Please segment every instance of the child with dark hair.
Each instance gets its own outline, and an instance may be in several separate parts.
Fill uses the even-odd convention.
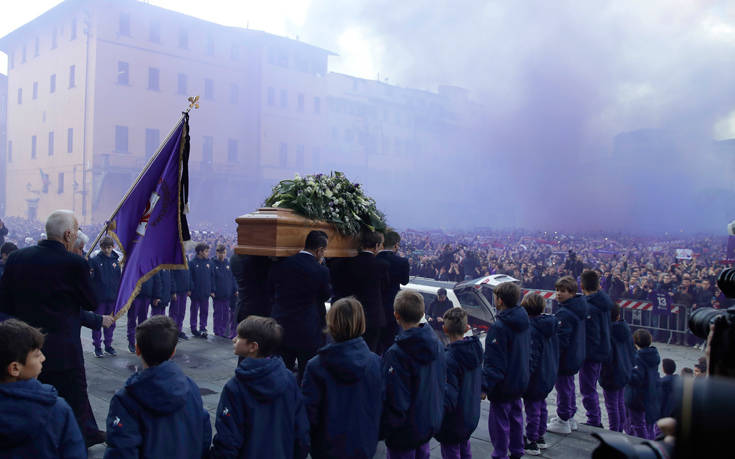
[[[559,279],[555,284],[556,298],[559,303],[559,309],[556,314],[560,354],[558,375],[555,385],[557,393],[557,417],[553,418],[547,427],[548,431],[561,434],[569,434],[573,430],[577,430],[577,422],[573,418],[576,412],[576,400],[574,376],[579,372],[586,356],[586,335],[585,322],[588,312],[588,305],[585,297],[577,293],[578,289],[576,280],[570,276],[566,276]]]
[[[213,457],[246,457],[305,458],[309,450],[309,425],[302,395],[293,373],[286,368],[282,360],[274,355],[281,343],[282,328],[273,318],[250,316],[238,324],[237,335],[233,340],[234,354],[244,358],[238,365],[234,377],[229,380],[223,389],[217,410],[216,431],[211,452]]]
[[[546,404],[546,398],[553,388],[557,377],[559,361],[559,350],[558,337],[556,331],[556,318],[552,315],[543,313],[545,309],[545,299],[536,293],[527,293],[520,304],[528,313],[531,325],[530,372],[530,380],[523,398],[526,415],[526,437],[524,445],[525,454],[536,455],[540,454],[540,449],[546,449],[547,445],[544,438],[546,431],[548,414]]]
[[[207,243],[198,243],[195,248],[196,256],[189,262],[190,284],[191,297],[190,308],[190,322],[191,332],[193,336],[206,339],[207,335],[207,326],[210,296],[212,299],[215,295],[215,283],[213,262],[209,259],[210,247]],[[197,319],[199,324],[197,329]]]
[[[155,315],[137,326],[135,350],[142,361],[144,369],[132,375],[111,400],[107,420],[107,446],[106,457],[206,457],[211,440],[211,426],[208,412],[204,409],[199,387],[181,371],[180,367],[170,359],[174,356],[178,339],[178,329],[173,319],[163,315]]]
[[[464,459],[471,458],[470,436],[475,430],[479,422],[481,401],[482,367],[483,352],[478,336],[463,337],[469,329],[467,311],[458,307],[447,310],[443,316],[443,331],[450,341],[446,349],[447,378],[442,426],[435,438],[440,442],[443,459]]]
[[[510,457],[519,457],[524,454],[523,433],[523,407],[521,399],[527,388],[530,378],[529,364],[530,358],[530,322],[526,310],[518,305],[520,298],[520,287],[508,281],[497,286],[493,291],[494,302],[499,313],[487,333],[485,343],[482,390],[490,402],[490,410],[488,420],[489,435],[494,448],[492,458],[505,458],[510,450]]]
[[[676,363],[671,359],[667,358],[662,360],[662,367],[664,374],[660,381],[661,389],[661,417],[671,417],[674,409],[674,398],[673,389],[679,378],[679,376],[675,374],[676,370]]]
[[[635,351],[632,334],[628,324],[621,318],[621,311],[619,305],[614,305],[611,311],[611,355],[609,360],[603,363],[601,370],[600,383],[602,388],[609,421],[609,429],[613,431],[622,432],[626,424],[626,412],[623,394],[624,388],[629,382],[635,356]]]
[[[27,458],[87,457],[86,447],[77,422],[70,407],[63,398],[58,397],[56,389],[52,386],[40,383],[36,378],[40,374],[45,358],[41,350],[45,339],[39,330],[15,319],[10,319],[0,323],[0,364],[2,368],[0,375],[0,457]]]
[[[656,348],[651,346],[652,338],[651,333],[644,329],[637,329],[633,335],[634,344],[637,349],[630,380],[624,391],[625,403],[630,416],[630,427],[634,435],[647,439],[654,439],[653,424],[659,419],[661,411],[658,366],[660,362],[660,357]]]
[[[693,377],[694,375],[693,369],[688,367],[683,367],[680,373],[682,377]]]
[[[316,459],[323,458],[372,458],[375,454],[378,442],[382,401],[382,383],[380,358],[369,350],[362,336],[365,330],[365,317],[361,304],[353,297],[345,297],[332,304],[326,316],[327,329],[334,342],[320,349],[317,355],[307,362],[302,385],[311,431],[311,457]]]

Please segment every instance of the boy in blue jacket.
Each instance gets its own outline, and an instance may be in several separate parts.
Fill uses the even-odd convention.
[[[443,459],[471,459],[470,437],[478,425],[480,416],[483,351],[478,337],[474,336],[464,338],[464,334],[469,330],[467,312],[463,309],[458,307],[447,310],[443,316],[443,330],[449,341],[446,351],[447,378],[442,426],[435,438],[440,442]]]
[[[60,457],[87,458],[86,446],[71,408],[63,398],[58,397],[56,389],[52,386],[40,383],[36,378],[40,374],[45,358],[41,350],[45,338],[38,330],[17,319],[10,319],[0,323],[0,364],[2,368],[0,375],[0,458],[55,458]]]
[[[121,269],[117,253],[113,251],[114,243],[111,237],[107,236],[100,241],[101,252],[89,260],[92,274],[92,282],[98,302],[96,313],[100,315],[113,315],[121,276]],[[115,325],[114,323],[109,327],[104,329],[104,336],[105,352],[113,356],[117,353],[112,346],[112,342]],[[93,329],[92,334],[96,357],[103,357],[101,343],[102,331]]]
[[[418,292],[411,290],[402,290],[396,296],[394,303],[394,316],[401,329],[392,346],[382,356],[382,367],[386,393],[383,411],[381,429],[388,451],[388,458],[429,458],[429,439],[438,433],[441,427],[444,408],[444,393],[446,381],[446,367],[444,350],[433,329],[420,323],[425,311],[423,297]]]
[[[523,398],[526,415],[526,436],[524,447],[526,454],[535,455],[540,454],[540,449],[546,449],[547,445],[544,438],[548,416],[546,402],[546,398],[553,388],[557,377],[559,361],[559,352],[558,337],[556,331],[556,318],[552,315],[543,313],[545,309],[545,300],[538,293],[527,293],[520,304],[528,313],[531,325],[530,380]]]
[[[169,308],[169,315],[176,323],[179,330],[179,338],[183,340],[188,340],[188,336],[183,331],[183,321],[185,316],[187,299],[191,293],[191,277],[188,269],[180,269],[171,271],[173,291],[172,291],[171,304]]]
[[[229,380],[223,389],[217,410],[215,425],[216,431],[211,452],[213,458],[304,458],[308,454],[310,441],[308,420],[303,398],[294,374],[286,368],[282,360],[274,355],[281,341],[282,329],[274,319],[257,316],[249,316],[238,325],[238,335],[233,340],[234,354],[244,358],[239,364],[234,377]]]
[[[371,458],[375,455],[379,434],[383,389],[380,358],[370,351],[362,336],[366,328],[364,311],[359,301],[353,297],[346,297],[332,304],[326,316],[327,329],[334,342],[319,349],[318,354],[307,363],[303,379],[303,392],[311,430],[311,455],[312,459],[331,458]]]
[[[613,303],[609,296],[600,289],[599,276],[597,272],[592,270],[586,270],[581,275],[581,285],[582,291],[586,298],[588,306],[588,312],[585,322],[586,346],[586,358],[579,372],[579,382],[583,405],[586,411],[587,419],[586,424],[597,427],[602,427],[600,407],[597,386],[600,376],[602,363],[607,361],[610,357],[611,349],[610,332],[611,334],[610,313]]]
[[[165,269],[160,271],[154,276],[153,295],[151,305],[151,315],[163,315],[166,313],[166,309],[173,300],[175,296],[175,287],[171,271]]]
[[[547,427],[548,431],[561,434],[568,434],[577,429],[577,424],[573,417],[576,412],[576,401],[574,377],[578,372],[582,365],[586,356],[586,336],[585,321],[588,314],[588,306],[584,296],[577,294],[578,287],[575,279],[570,276],[564,276],[555,283],[556,298],[559,303],[559,309],[556,314],[560,356],[558,374],[555,386],[557,394],[557,417],[553,418]]]
[[[127,329],[128,349],[130,353],[136,354],[135,342],[136,338],[136,327],[145,321],[148,317],[148,310],[154,293],[153,289],[154,285],[154,275],[142,284],[139,292],[128,311],[127,316]]]
[[[662,367],[664,374],[660,381],[661,389],[661,413],[660,417],[671,417],[674,409],[674,396],[673,389],[677,383],[679,376],[675,374],[676,370],[676,363],[671,359],[666,358],[662,360]]]
[[[214,298],[214,274],[213,263],[209,258],[210,248],[208,244],[204,243],[200,243],[195,246],[196,255],[189,263],[189,270],[191,282],[190,324],[192,336],[206,339],[207,335],[207,326],[210,297]],[[200,326],[197,329],[197,319]]]
[[[107,420],[107,448],[104,458],[173,457],[206,457],[211,443],[211,425],[208,412],[204,409],[200,391],[197,385],[183,373],[178,365],[170,360],[174,355],[178,338],[178,330],[174,321],[167,316],[155,315],[138,326],[136,330],[136,353],[142,359],[144,370],[133,374],[111,400]]]
[[[629,380],[632,370],[635,353],[632,334],[628,324],[621,318],[620,307],[615,304],[611,312],[611,319],[612,323],[611,330],[611,354],[609,360],[603,364],[601,369],[600,384],[602,388],[609,421],[609,429],[613,431],[622,432],[626,423],[626,412],[623,395],[623,391]]]
[[[654,424],[659,418],[661,413],[660,396],[660,386],[658,368],[660,357],[656,348],[651,346],[652,338],[651,333],[644,329],[637,329],[633,335],[634,344],[637,349],[630,380],[624,391],[625,404],[630,416],[630,425],[633,435],[650,440],[654,438]]]
[[[216,249],[216,257],[212,259],[213,267],[214,289],[213,310],[213,322],[214,335],[222,337],[231,338],[230,333],[231,328],[230,323],[231,318],[230,302],[236,291],[236,282],[230,266],[229,260],[226,256],[226,247],[223,245],[218,245]]]
[[[523,409],[521,398],[528,386],[530,378],[530,322],[526,310],[518,305],[520,298],[520,287],[513,283],[505,282],[496,287],[493,293],[494,302],[499,313],[487,332],[485,344],[482,390],[490,402],[490,410],[488,420],[489,435],[494,448],[492,454],[492,458],[506,458],[509,450],[511,458],[520,457],[524,454],[523,433]]]

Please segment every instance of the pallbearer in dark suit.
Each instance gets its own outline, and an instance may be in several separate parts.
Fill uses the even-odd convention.
[[[382,304],[385,320],[385,325],[382,329],[380,335],[380,343],[377,350],[381,354],[390,347],[393,343],[398,330],[398,326],[394,318],[394,312],[393,305],[395,297],[400,289],[400,285],[406,285],[409,281],[409,274],[410,268],[408,259],[398,256],[397,253],[401,239],[399,234],[394,231],[386,231],[384,238],[384,248],[377,254],[377,258],[387,263],[389,275],[389,281],[383,285],[382,292]]]
[[[326,233],[319,231],[311,231],[306,238],[304,250],[283,260],[273,264],[268,281],[269,290],[273,293],[274,302],[272,316],[283,328],[283,335],[280,353],[287,367],[292,371],[295,367],[295,362],[298,361],[298,380],[300,384],[306,364],[324,344],[324,334],[326,310],[324,304],[332,295],[328,269],[320,263],[326,251],[328,241]]]

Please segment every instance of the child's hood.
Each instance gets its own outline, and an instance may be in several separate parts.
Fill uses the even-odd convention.
[[[623,321],[617,321],[612,323],[611,330],[611,335],[614,341],[623,343],[629,340],[631,335],[630,329],[627,323]]]
[[[598,290],[598,291],[588,296],[587,296],[586,300],[590,308],[594,308],[598,309],[602,313],[609,314],[613,306],[612,302],[606,294],[602,290]]]
[[[126,383],[125,388],[129,395],[147,410],[158,415],[166,415],[178,410],[185,404],[190,385],[186,377],[178,366],[173,361],[167,361],[146,369],[131,376]]]
[[[37,436],[51,417],[49,412],[57,402],[57,391],[53,386],[41,384],[36,378],[12,383],[0,384],[0,450],[5,450],[28,441],[30,437]]]
[[[343,342],[330,344],[320,349],[319,354],[320,360],[329,373],[339,380],[346,383],[353,383],[360,379],[365,373],[369,364],[371,354],[362,336]]]
[[[541,314],[541,315],[531,318],[531,322],[532,326],[542,334],[547,339],[553,336],[556,331],[557,323],[557,319],[553,316],[549,314]]]
[[[571,298],[561,303],[560,302],[560,306],[567,308],[569,310],[581,320],[583,320],[586,318],[588,311],[588,305],[586,300],[584,296],[578,294]]]
[[[474,335],[452,343],[447,348],[447,350],[452,359],[453,359],[467,371],[472,371],[481,365],[483,353],[479,338]]]
[[[656,347],[652,346],[638,350],[638,355],[640,359],[648,369],[656,369],[660,362],[660,356]]]
[[[438,341],[432,328],[423,324],[418,327],[411,328],[400,333],[396,338],[396,344],[407,354],[423,365],[438,359],[439,349]]]
[[[503,310],[503,311],[498,314],[498,319],[502,320],[502,322],[515,332],[521,332],[526,330],[529,328],[530,324],[529,318],[525,308],[518,306]]]
[[[241,362],[236,370],[236,377],[246,385],[249,391],[253,393],[258,400],[270,400],[275,398],[284,392],[287,387],[287,379],[283,376],[289,373],[285,370],[285,366],[280,358],[246,358]]]

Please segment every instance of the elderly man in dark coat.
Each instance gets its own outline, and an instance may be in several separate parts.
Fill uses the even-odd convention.
[[[46,357],[42,371],[38,378],[41,382],[55,386],[58,392],[70,405],[80,426],[84,426],[88,415],[86,395],[83,389],[86,385],[80,333],[82,309],[92,311],[96,310],[97,302],[92,285],[87,262],[80,256],[72,253],[77,237],[78,223],[72,211],[58,210],[51,213],[46,222],[47,238],[36,245],[15,251],[8,258],[3,276],[0,280],[0,311],[41,329],[46,336],[42,351]],[[100,438],[86,438],[87,444],[102,442]]]

